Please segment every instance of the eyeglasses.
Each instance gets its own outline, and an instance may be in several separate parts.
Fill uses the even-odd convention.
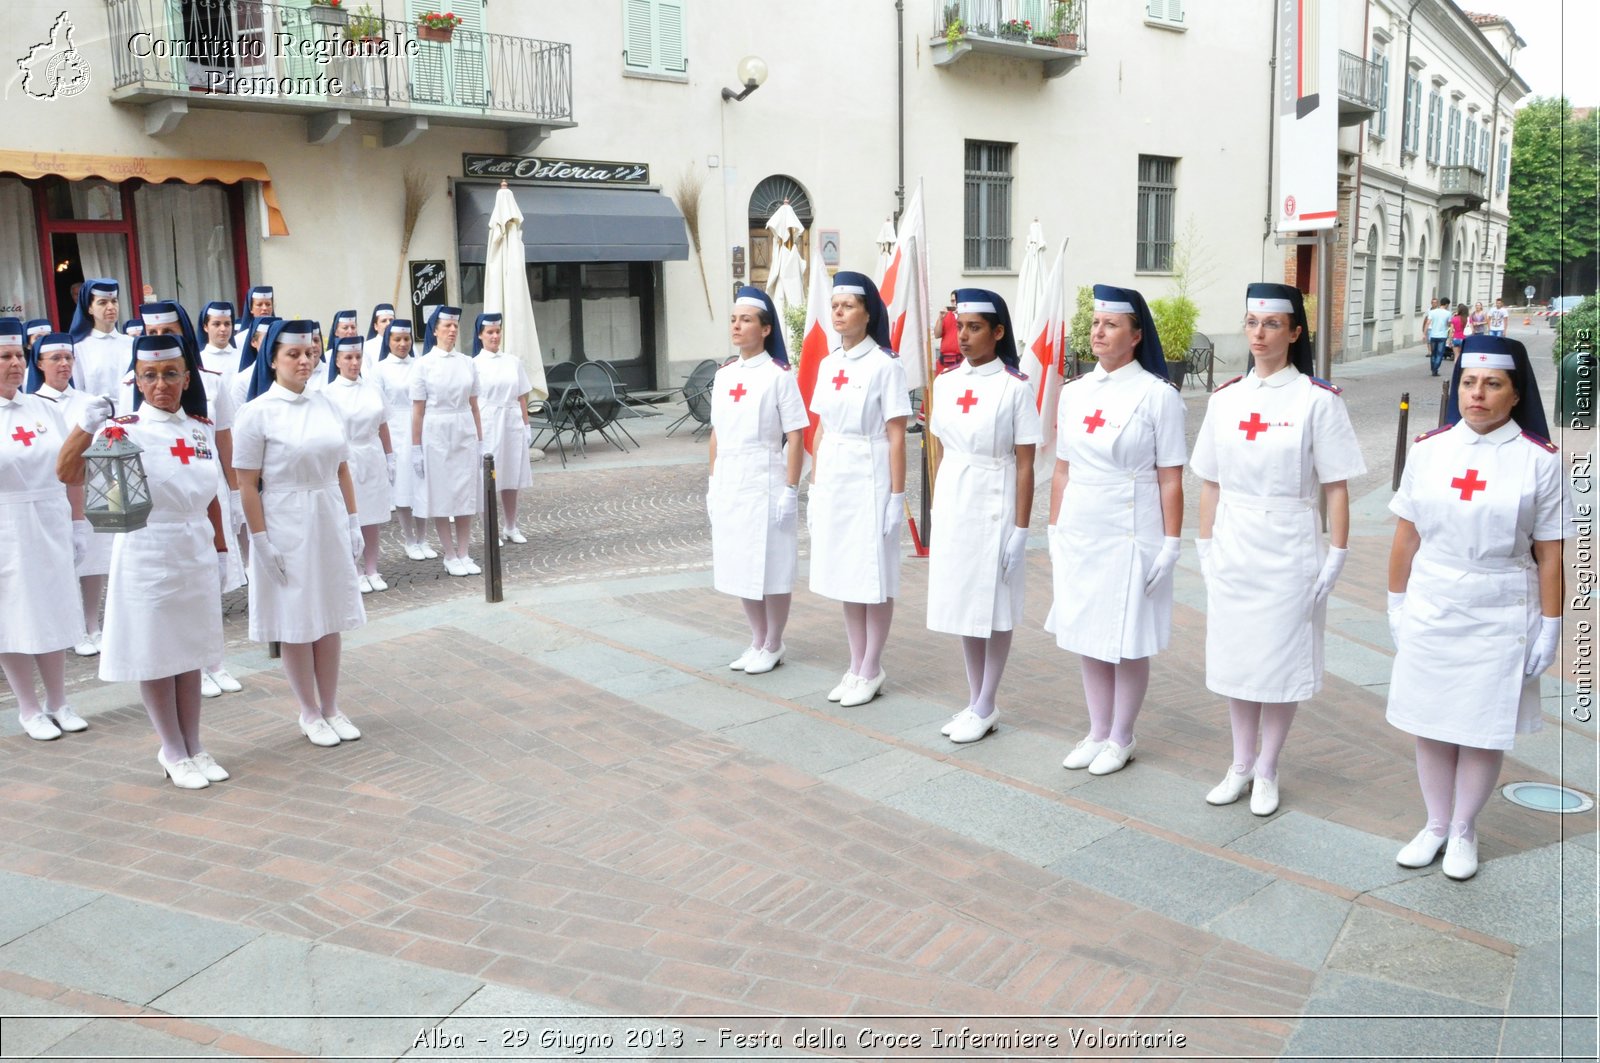
[[[1248,331],[1260,328],[1268,332],[1276,332],[1281,331],[1287,327],[1284,323],[1276,319],[1260,319],[1253,317],[1247,317],[1244,323],[1244,327]]]
[[[176,384],[182,381],[186,371],[182,370],[168,370],[160,372],[148,371],[141,371],[135,375],[138,382],[146,385],[165,384]]]
[[[71,363],[74,359],[74,355],[70,353],[54,353],[43,356],[40,360],[45,363]]]

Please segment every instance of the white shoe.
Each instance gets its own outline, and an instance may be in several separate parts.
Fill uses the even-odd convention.
[[[53,740],[60,737],[62,731],[48,714],[42,711],[35,716],[24,718],[19,716],[19,721],[24,731],[34,740],[45,741]]]
[[[1426,827],[1398,852],[1396,859],[1398,865],[1409,868],[1421,868],[1430,865],[1447,843],[1447,834],[1436,834],[1430,828]]]
[[[320,717],[309,725],[302,719],[298,721],[301,730],[314,745],[325,747],[335,746],[340,744],[341,739],[326,719]]]
[[[210,674],[201,669],[200,676],[200,693],[203,698],[213,698],[220,697],[223,692],[220,686]]]
[[[955,721],[948,736],[952,742],[959,744],[974,742],[986,736],[997,725],[999,711],[995,709],[986,717],[978,715],[975,711],[969,710]]]
[[[1253,774],[1249,768],[1242,772],[1237,772],[1231,764],[1224,779],[1205,796],[1206,803],[1216,806],[1231,804],[1238,800],[1245,790],[1250,788]]]
[[[867,704],[879,695],[887,674],[880,668],[878,674],[871,679],[855,677],[855,681],[840,699],[840,707],[855,707]]]
[[[358,588],[361,594],[368,594],[372,592],[374,588],[372,586],[369,577],[363,574],[358,577]]]
[[[209,675],[219,688],[225,693],[234,693],[242,690],[242,684],[223,667],[211,672],[203,672],[203,675]]]
[[[750,675],[761,674],[769,672],[782,663],[787,647],[781,644],[778,649],[770,651],[763,648],[757,650],[746,663],[745,672]]]
[[[940,731],[941,735],[948,737],[952,732],[958,720],[971,711],[971,705],[959,712],[952,715],[948,721],[942,726]]]
[[[407,543],[404,548],[407,557],[413,560],[425,560],[426,557],[420,544],[412,543]]]
[[[1479,865],[1476,839],[1469,839],[1462,835],[1453,834],[1449,837],[1441,867],[1446,877],[1459,881],[1464,881],[1471,878],[1477,873]]]
[[[88,657],[97,655],[100,651],[98,644],[92,637],[85,635],[84,638],[77,643],[73,647],[75,654],[81,657]]]
[[[747,647],[739,656],[728,664],[728,669],[736,671],[743,671],[750,660],[754,655],[760,652],[761,648],[753,645]]]
[[[176,787],[187,789],[198,789],[207,788],[210,784],[208,779],[192,758],[184,758],[172,764],[168,764],[158,749],[157,760],[165,776],[170,777]]]
[[[1079,770],[1089,767],[1106,744],[1105,740],[1096,741],[1086,736],[1067,755],[1062,762],[1064,768],[1071,770]]]
[[[463,576],[467,575],[460,565],[457,559],[452,557],[443,558],[443,565],[448,574],[452,576]]]
[[[51,719],[62,732],[75,733],[85,731],[88,727],[88,723],[83,719],[67,704],[56,709],[46,711]]]
[[[381,574],[373,574],[367,578],[372,590],[379,592],[385,591],[389,589],[387,582],[382,578]]]
[[[858,678],[852,673],[847,671],[842,677],[839,683],[828,692],[827,700],[831,702],[840,702],[844,696]]]
[[[333,716],[324,718],[341,741],[352,741],[360,739],[362,732],[341,712],[336,712]]]
[[[1132,758],[1136,745],[1136,739],[1131,739],[1125,748],[1108,739],[1089,765],[1087,770],[1091,775],[1102,776],[1120,771]]]
[[[514,526],[504,531],[504,539],[514,544],[526,544],[528,540],[518,527]]]
[[[1255,777],[1251,789],[1250,811],[1257,816],[1269,816],[1279,808],[1278,780]]]
[[[201,772],[209,782],[219,782],[229,780],[230,774],[222,768],[208,752],[193,755],[189,759]]]
[[[423,559],[438,559],[439,555],[431,546],[428,542],[424,541],[417,544]]]
[[[464,555],[458,559],[466,575],[476,575],[481,574],[482,570],[469,556]]]

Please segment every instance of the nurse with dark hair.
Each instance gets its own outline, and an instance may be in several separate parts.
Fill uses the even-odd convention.
[[[501,313],[480,313],[475,323],[473,355],[479,386],[478,402],[482,427],[483,451],[495,457],[495,475],[501,514],[501,526],[497,531],[502,542],[523,544],[528,541],[516,524],[521,490],[533,485],[530,458],[531,433],[526,405],[533,385],[521,358],[503,348],[504,325]],[[492,531],[485,527],[486,537]]]
[[[483,448],[481,422],[478,403],[479,385],[474,360],[457,350],[461,310],[457,307],[437,307],[430,316],[423,343],[424,353],[412,371],[409,394],[412,401],[411,458],[414,479],[413,506],[418,517],[432,518],[443,549],[445,570],[454,577],[481,574],[481,568],[468,555],[473,517],[479,510],[480,490],[477,473]]]
[[[413,323],[408,319],[395,318],[383,331],[376,378],[387,410],[390,442],[400,456],[395,465],[391,497],[407,557],[413,560],[436,559],[439,554],[427,543],[426,524],[413,514],[414,496],[417,489],[413,463],[404,457],[411,434],[413,411],[410,395],[410,383],[415,364],[413,338]]]
[[[388,414],[379,383],[361,376],[364,342],[358,335],[335,338],[329,362],[330,382],[325,392],[343,418],[349,444],[348,466],[353,480],[364,548],[357,562],[360,573],[357,584],[362,593],[388,590],[388,585],[378,570],[381,528],[388,522],[391,509],[390,485],[394,477],[396,465],[388,427]]]
[[[363,350],[363,375],[369,375],[375,370],[383,352],[382,340],[388,326],[395,318],[395,308],[391,303],[381,302],[374,307],[366,334]]]
[[[73,384],[81,391],[114,399],[120,395],[122,381],[132,357],[132,339],[116,330],[120,303],[119,282],[110,278],[85,279],[79,290],[75,312],[69,331],[77,353]]]

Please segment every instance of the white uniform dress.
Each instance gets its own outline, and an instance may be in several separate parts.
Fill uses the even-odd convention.
[[[207,398],[208,417],[215,433],[231,432],[239,404],[235,399],[231,385],[235,370],[237,355],[231,348],[218,349],[208,345],[201,353],[201,378]],[[243,514],[235,512],[222,461],[214,461],[218,479],[217,495],[227,551],[228,571],[221,588],[224,593],[245,585],[245,574],[238,545],[236,528],[243,522]]]
[[[942,455],[933,492],[932,525],[938,532],[930,546],[926,626],[935,631],[986,638],[996,631],[1012,631],[1022,616],[1025,576],[1020,567],[1007,579],[1000,578],[1004,553],[1016,516],[1017,492],[1015,446],[1042,442],[1041,422],[1026,377],[996,358],[976,368],[965,362],[939,375],[933,383],[928,429],[941,443]]]
[[[394,507],[411,508],[413,504],[414,474],[410,460],[413,410],[410,394],[410,383],[415,361],[412,357],[402,358],[392,355],[379,361],[374,379],[379,387],[387,412],[391,444],[397,456],[395,479],[391,487],[391,500]]]
[[[341,374],[323,392],[340,412],[345,425],[350,449],[348,462],[356,497],[358,518],[362,526],[381,525],[388,521],[391,508],[387,463],[378,429],[388,422],[388,414],[380,388],[375,382],[359,379],[351,382]]]
[[[255,641],[311,642],[325,635],[358,627],[366,621],[350,544],[348,515],[338,481],[338,466],[346,460],[348,448],[342,419],[325,394],[297,394],[276,383],[241,410],[234,429],[234,456],[237,469],[260,469],[268,539],[287,561],[287,584],[263,568],[268,562],[260,550],[250,552],[249,635]]]
[[[87,393],[80,391],[69,383],[66,392],[57,392],[48,385],[41,385],[35,394],[56,404],[68,432],[80,422],[83,410],[91,396]],[[96,533],[89,536],[88,547],[83,560],[75,566],[75,573],[79,578],[109,574],[114,535]]]
[[[1171,635],[1172,581],[1168,578],[1146,594],[1145,578],[1166,537],[1156,469],[1185,464],[1185,405],[1176,389],[1135,361],[1108,373],[1099,365],[1063,387],[1058,401],[1056,457],[1070,464],[1055,531],[1049,535],[1054,597],[1045,625],[1063,649],[1106,662],[1147,658],[1165,650]]]
[[[531,391],[531,382],[521,359],[502,351],[495,355],[484,349],[473,360],[479,382],[479,407],[484,441],[495,458],[497,490],[514,490],[529,487],[532,483],[530,455],[519,398]]]
[[[891,489],[886,422],[911,415],[905,371],[896,355],[867,338],[849,350],[835,350],[822,361],[809,412],[818,416],[824,433],[814,466],[814,483],[810,491],[807,518],[811,539],[810,584],[813,592],[839,601],[874,604],[899,595],[901,519],[894,517],[890,529],[883,526]]]
[[[67,492],[55,474],[56,459],[67,432],[59,407],[40,396],[19,391],[11,400],[0,396],[0,603],[0,652],[35,654],[58,651],[77,643],[85,630],[80,594],[73,566],[73,536]]]
[[[422,440],[424,451],[424,476],[414,485],[412,503],[416,516],[427,518],[451,518],[476,515],[479,511],[480,445],[469,400],[480,393],[474,358],[457,351],[446,352],[434,346],[413,367],[410,385],[410,401],[427,401]],[[408,426],[406,438],[409,443],[412,435]]]
[[[142,450],[141,458],[153,506],[145,529],[114,535],[113,559],[107,587],[104,632],[99,663],[99,678],[105,681],[141,681],[173,676],[209,666],[222,658],[223,644],[220,579],[215,557],[214,532],[206,509],[219,490],[214,429],[206,420],[191,417],[181,410],[170,414],[144,403],[137,414],[119,418],[116,422]]]
[[[363,363],[361,376],[370,380],[379,363],[380,348],[383,342],[383,330],[379,329],[377,334],[365,340],[363,344]]]
[[[1209,690],[1226,697],[1266,703],[1298,702],[1321,689],[1326,602],[1313,606],[1313,589],[1326,553],[1317,510],[1318,484],[1348,480],[1367,471],[1339,389],[1304,375],[1290,364],[1264,380],[1253,372],[1213,392],[1191,459],[1190,469],[1200,478],[1218,483],[1220,490],[1206,572],[1207,605],[1206,682]]]
[[[1515,735],[1541,729],[1539,676],[1523,676],[1528,646],[1538,635],[1541,613],[1537,568],[1532,557],[1532,542],[1559,540],[1567,536],[1563,466],[1557,447],[1527,434],[1513,421],[1481,436],[1464,422],[1423,436],[1412,449],[1391,511],[1416,525],[1422,542],[1414,558],[1398,629],[1398,643],[1388,697],[1387,720],[1396,727],[1417,736],[1477,748],[1510,750]]]
[[[119,332],[107,333],[92,329],[87,336],[74,344],[75,361],[72,382],[77,389],[93,395],[101,395],[119,403],[117,411],[119,415],[131,412],[131,407],[120,405],[124,398],[120,385],[133,360],[133,338]]]
[[[786,432],[804,429],[810,421],[793,374],[763,351],[750,358],[736,357],[718,369],[711,391],[711,420],[716,439],[716,464],[709,490],[713,554],[713,584],[716,590],[748,599],[792,592],[797,564],[798,527],[778,528],[777,505],[788,485],[784,441]]]

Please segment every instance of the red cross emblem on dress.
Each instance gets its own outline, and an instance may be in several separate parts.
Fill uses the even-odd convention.
[[[171,454],[179,459],[183,465],[188,465],[191,457],[195,456],[196,452],[189,444],[187,440],[180,437],[173,447],[169,448]]]
[[[834,384],[836,391],[842,390],[842,387],[848,383],[849,379],[841,368],[836,377],[832,378],[830,382]]]
[[[970,411],[971,407],[977,404],[978,400],[973,391],[969,388],[963,396],[956,400],[956,404],[961,407],[961,412],[964,414]]]
[[[729,394],[735,402],[739,402],[746,393],[749,393],[741,381],[735,388],[730,390]]]
[[[1257,435],[1263,432],[1269,427],[1268,423],[1261,420],[1259,413],[1252,412],[1249,420],[1239,422],[1239,428],[1246,433],[1247,441],[1254,441]]]
[[[35,438],[35,433],[28,431],[24,426],[18,426],[12,437],[15,441],[19,442],[25,447],[31,447],[32,438]]]
[[[1460,496],[1463,501],[1471,501],[1473,493],[1486,488],[1488,482],[1477,479],[1477,469],[1469,469],[1464,477],[1457,477],[1452,479],[1450,486],[1460,491]]]
[[[1097,428],[1102,426],[1107,423],[1102,415],[1103,410],[1097,409],[1092,416],[1083,418],[1083,422],[1086,426],[1086,434],[1093,434]]]

